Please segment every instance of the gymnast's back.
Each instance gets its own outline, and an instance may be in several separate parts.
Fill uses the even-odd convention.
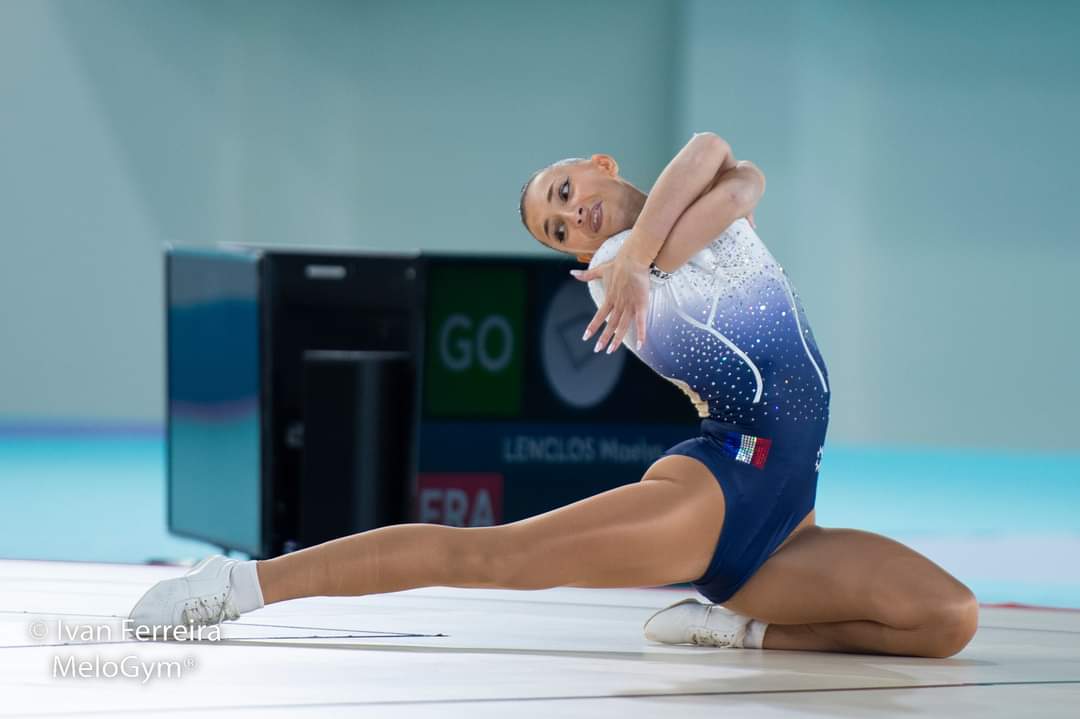
[[[830,393],[827,371],[798,296],[787,276],[746,219],[739,219],[670,275],[652,268],[646,322],[646,340],[641,350],[636,349],[636,330],[631,326],[623,343],[654,371],[684,389],[701,415],[744,433],[764,437],[803,437],[809,442],[824,440]],[[590,263],[591,268],[613,259],[631,229],[609,237],[596,251]],[[604,303],[605,289],[600,279],[589,281],[589,291],[598,308]]]

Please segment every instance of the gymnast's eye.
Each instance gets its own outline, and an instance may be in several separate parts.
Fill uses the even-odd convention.
[[[567,180],[561,185],[559,193],[560,197],[565,201],[568,199],[569,193],[569,181]]]
[[[557,240],[561,243],[565,242],[565,226],[561,224],[554,234]]]

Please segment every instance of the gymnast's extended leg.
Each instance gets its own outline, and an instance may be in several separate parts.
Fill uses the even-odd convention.
[[[565,586],[605,588],[655,586],[691,581],[703,574],[714,552],[724,517],[724,496],[715,478],[703,464],[686,456],[665,456],[652,465],[641,480],[530,518],[494,527],[460,528],[418,523],[388,526],[331,541],[257,563],[259,582],[266,603],[314,595],[367,595],[430,586],[525,589]]]

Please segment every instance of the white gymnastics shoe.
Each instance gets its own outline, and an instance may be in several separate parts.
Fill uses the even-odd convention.
[[[201,561],[180,577],[159,581],[145,593],[132,609],[129,616],[131,629],[143,637],[153,628],[184,626],[191,627],[214,625],[226,620],[236,619],[241,615],[234,598],[231,577],[231,569],[241,562],[219,555],[214,555]]]
[[[644,635],[649,640],[671,644],[686,643],[727,648],[743,648],[751,618],[731,612],[716,604],[704,604],[693,598],[687,598],[653,614],[644,625]]]

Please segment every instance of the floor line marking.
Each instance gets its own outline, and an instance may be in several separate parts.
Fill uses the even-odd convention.
[[[61,712],[35,713],[27,716],[39,717],[48,716],[75,716],[195,712],[235,710],[262,710],[376,706],[393,706],[538,701],[569,701],[708,696],[743,696],[785,694],[802,694],[954,688],[1065,685],[1080,685],[1080,679],[1067,680],[1046,680],[971,682],[863,687],[850,687],[684,692],[657,692],[595,695],[572,695],[537,697],[519,697],[432,699],[305,703],[243,705],[226,705],[183,707],[92,710],[77,712],[66,711]]]

